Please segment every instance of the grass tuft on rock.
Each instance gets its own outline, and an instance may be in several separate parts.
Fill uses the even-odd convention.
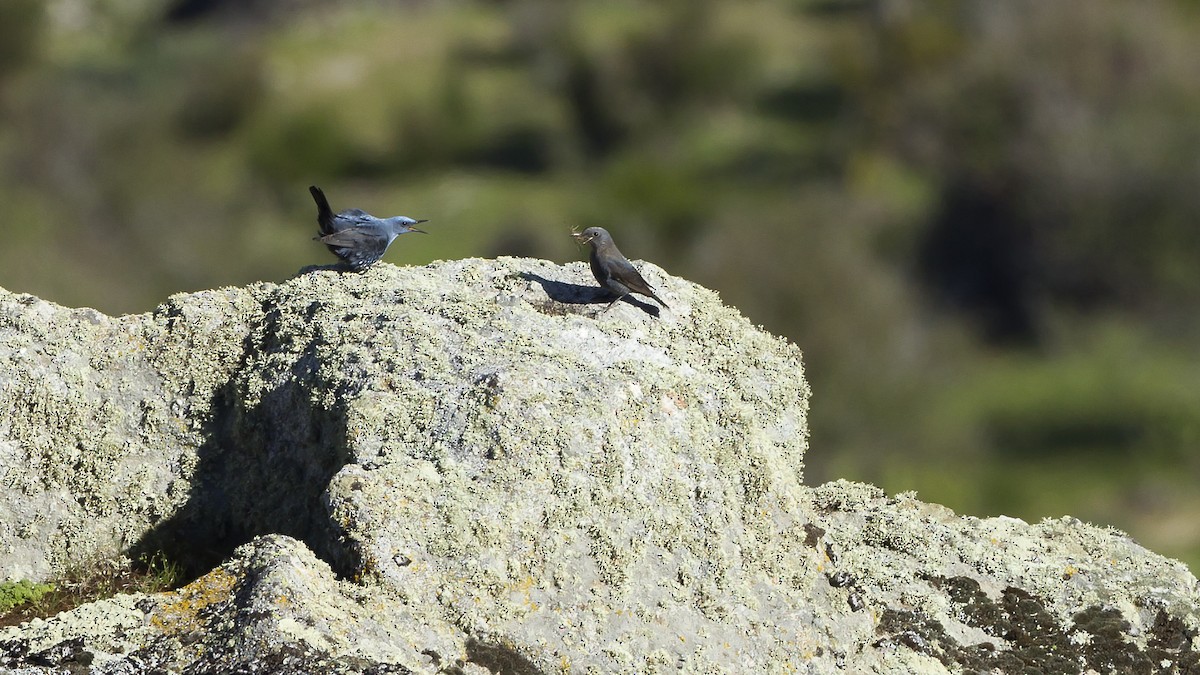
[[[135,561],[125,558],[106,559],[70,569],[59,578],[40,584],[24,580],[0,583],[0,627],[17,625],[35,618],[47,618],[88,603],[112,597],[122,593],[154,593],[176,589],[184,580],[182,565],[159,554],[154,554]]]

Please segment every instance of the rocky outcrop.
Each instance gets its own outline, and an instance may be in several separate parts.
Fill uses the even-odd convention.
[[[443,262],[420,268],[377,267],[362,275],[313,268],[286,282],[176,296],[151,314],[113,318],[17,295],[0,295],[0,405],[11,412],[0,424],[0,568],[13,578],[43,579],[97,555],[160,551],[197,565],[198,579],[170,594],[120,596],[0,632],[0,666],[58,667],[95,672],[656,672],[944,672],[949,671],[1154,672],[1200,668],[1196,581],[1182,565],[1147,552],[1119,533],[1064,519],[1031,525],[1012,519],[967,519],[907,496],[888,498],[870,486],[841,482],[813,488],[801,484],[808,394],[797,348],[752,326],[710,292],[645,264],[642,271],[673,309],[623,301],[609,312],[585,265],[504,259]]]

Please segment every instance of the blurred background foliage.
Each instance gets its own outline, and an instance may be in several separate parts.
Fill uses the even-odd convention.
[[[0,4],[0,204],[4,205],[0,285],[72,305],[90,305],[111,313],[147,311],[172,292],[287,278],[304,265],[333,261],[310,237],[316,226],[307,184],[323,185],[336,207],[430,218],[431,236],[405,241],[387,257],[397,265],[468,256],[529,255],[564,261],[584,258],[567,236],[570,227],[605,225],[628,253],[713,288],[753,319],[801,346],[813,387],[808,482],[844,477],[872,482],[979,516],[1005,514],[1032,520],[1065,514],[1119,527],[1157,551],[1200,565],[1200,108],[1200,3],[1090,0],[744,0],[504,0],[347,3],[326,0],[7,0]]]

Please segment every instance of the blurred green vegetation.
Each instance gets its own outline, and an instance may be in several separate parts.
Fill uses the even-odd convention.
[[[5,206],[0,286],[111,312],[147,311],[171,292],[286,278],[304,265],[333,262],[310,238],[315,222],[307,184],[323,185],[336,207],[429,218],[432,236],[402,242],[386,259],[400,265],[467,256],[530,255],[565,261],[584,257],[567,236],[571,226],[606,225],[628,253],[713,288],[757,322],[801,345],[814,391],[808,481],[843,477],[870,481],[975,515],[1005,514],[1032,520],[1066,514],[1126,530],[1146,546],[1200,566],[1200,324],[1200,5],[1193,1],[1131,3],[1106,0],[979,2],[868,0],[477,1],[408,3],[256,2],[109,0],[99,3],[12,0],[0,6],[0,202]]]

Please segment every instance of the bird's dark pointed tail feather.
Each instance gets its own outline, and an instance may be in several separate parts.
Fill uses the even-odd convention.
[[[309,186],[309,190],[316,203],[318,210],[318,222],[320,226],[322,234],[328,234],[332,232],[332,228],[330,224],[334,215],[327,199],[322,190],[318,186]]]

